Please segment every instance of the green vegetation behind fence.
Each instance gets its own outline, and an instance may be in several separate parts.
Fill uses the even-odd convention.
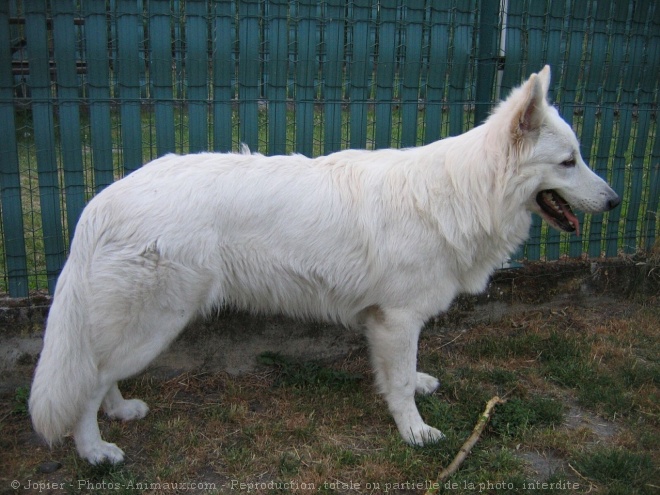
[[[555,1],[422,0],[414,1],[265,0],[233,1],[165,0],[10,0],[0,5],[0,293],[23,297],[36,288],[52,290],[67,254],[69,241],[82,208],[97,191],[150,160],[167,152],[230,151],[245,143],[254,151],[273,154],[297,152],[312,156],[347,148],[408,147],[464,132],[483,121],[497,99],[548,62],[553,69],[552,100],[580,136],[584,159],[624,197],[623,206],[609,213],[584,217],[582,238],[556,233],[535,219],[530,240],[515,257],[537,260],[584,256],[609,256],[651,249],[656,240],[660,186],[660,142],[657,131],[660,64],[660,8],[654,0],[630,2],[581,0]]]

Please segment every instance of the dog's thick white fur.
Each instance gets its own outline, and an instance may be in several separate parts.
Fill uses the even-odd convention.
[[[141,418],[149,411],[144,401],[123,399],[116,382],[142,371],[183,329],[192,318],[222,304],[258,312],[279,312],[295,317],[320,319],[365,327],[377,384],[405,441],[416,445],[439,440],[443,433],[423,422],[414,402],[414,393],[433,393],[438,380],[415,370],[418,336],[425,320],[447,309],[457,294],[483,291],[492,272],[528,235],[532,211],[540,214],[553,226],[570,232],[580,228],[571,206],[587,212],[603,212],[619,204],[618,195],[583,162],[575,134],[546,100],[550,74],[548,66],[511,93],[484,124],[460,136],[409,150],[344,151],[313,159],[298,155],[268,157],[257,154],[203,154],[161,157],[105,189],[88,204],[79,221],[68,260],[58,281],[29,401],[34,428],[51,443],[72,431],[79,454],[91,463],[123,461],[124,453],[116,445],[102,441],[96,417],[101,405],[108,416],[125,420]]]

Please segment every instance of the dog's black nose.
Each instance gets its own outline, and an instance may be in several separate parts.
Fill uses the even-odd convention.
[[[608,210],[611,210],[618,206],[621,202],[621,198],[617,195],[616,195],[612,198],[607,201]]]

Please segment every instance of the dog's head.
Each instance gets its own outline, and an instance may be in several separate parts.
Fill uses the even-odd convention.
[[[593,172],[584,161],[581,155],[577,138],[570,126],[560,117],[556,109],[548,104],[547,95],[550,82],[550,67],[546,66],[537,74],[533,74],[520,88],[516,89],[497,112],[498,117],[507,119],[508,123],[500,121],[501,125],[507,125],[511,154],[515,155],[516,177],[525,185],[524,190],[529,194],[526,205],[529,210],[538,214],[557,230],[580,233],[580,225],[573,208],[588,213],[598,213],[610,210],[620,204],[620,198],[605,181]]]

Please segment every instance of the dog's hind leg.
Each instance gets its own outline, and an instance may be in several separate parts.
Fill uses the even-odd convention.
[[[112,314],[105,312],[96,321],[100,322],[95,335],[96,348],[98,355],[98,364],[97,384],[93,393],[89,395],[73,431],[75,443],[80,455],[94,465],[107,461],[114,464],[123,461],[124,453],[115,445],[104,441],[101,436],[97,420],[97,414],[101,404],[108,416],[124,420],[139,419],[149,411],[147,405],[139,399],[126,400],[122,396],[116,383],[140,372],[175,339],[189,320],[181,314],[191,315],[194,313],[189,305],[184,312],[181,305],[174,305],[179,310],[169,310],[161,306],[141,304],[139,314],[133,313],[133,318],[124,319],[122,311],[116,311]]]
[[[138,399],[124,399],[118,387],[118,384],[115,382],[106,394],[102,403],[105,414],[112,419],[119,419],[124,421],[128,421],[142,418],[148,413],[149,409],[146,403]]]
[[[377,384],[386,401],[400,433],[404,440],[410,444],[419,445],[440,440],[445,436],[438,430],[425,424],[418,411],[414,399],[415,391],[429,393],[437,387],[437,380],[425,374],[417,373],[416,368],[418,338],[423,321],[407,311],[379,309],[369,315],[366,321],[367,335]]]
[[[416,382],[415,393],[422,395],[427,395],[431,394],[438,388],[440,384],[438,379],[432,376],[422,372],[416,372]]]

